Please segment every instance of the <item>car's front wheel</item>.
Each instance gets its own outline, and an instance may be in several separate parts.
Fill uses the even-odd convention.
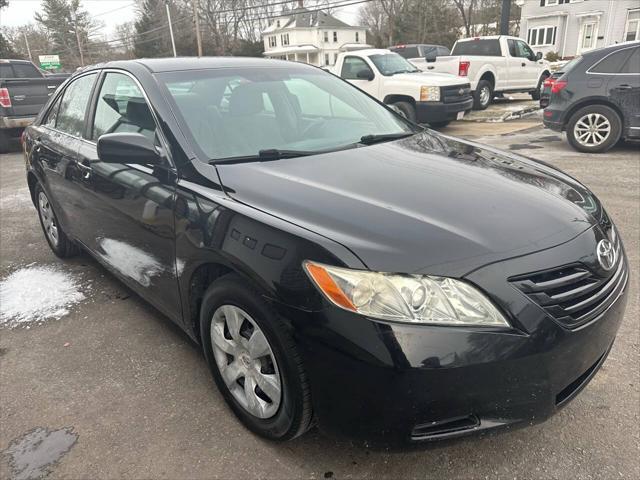
[[[280,318],[251,287],[236,274],[229,274],[215,281],[204,295],[200,317],[200,331],[205,357],[218,387],[226,401],[239,419],[247,428],[264,437],[275,440],[289,440],[302,434],[310,427],[312,419],[310,392],[302,362],[290,330]]]
[[[603,105],[592,105],[580,109],[571,116],[566,128],[567,138],[572,147],[579,151],[587,153],[602,153],[607,151],[615,145],[619,140],[621,136],[622,124],[620,117],[614,110],[607,106]]]
[[[41,225],[47,241],[51,249],[55,255],[61,258],[66,258],[71,257],[77,254],[78,250],[75,244],[70,240],[62,229],[48,197],[42,188],[40,184],[36,184],[34,192],[36,208],[37,208]]]
[[[416,121],[416,109],[411,103],[403,101],[399,101],[392,104],[395,109],[408,120],[415,123]]]

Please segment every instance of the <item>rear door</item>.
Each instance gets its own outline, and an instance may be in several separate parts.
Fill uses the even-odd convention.
[[[80,239],[91,250],[112,270],[141,295],[173,319],[180,319],[181,309],[176,277],[174,219],[173,210],[176,176],[174,168],[168,162],[161,166],[128,164],[125,157],[122,163],[106,163],[99,160],[97,152],[97,142],[102,135],[110,133],[140,133],[155,143],[159,151],[163,150],[158,127],[141,87],[133,77],[122,71],[106,71],[92,103],[90,125],[79,149],[79,168],[83,173],[80,183],[85,203],[88,207],[86,214],[86,228]]]
[[[617,52],[620,62],[615,62],[620,64],[619,68],[616,68],[617,72],[611,74],[607,84],[608,95],[613,103],[616,104],[623,114],[625,127],[628,131],[624,134],[635,137],[640,136],[640,47],[636,47],[621,50]]]
[[[86,114],[90,96],[98,73],[93,72],[74,79],[58,97],[50,108],[44,121],[36,130],[34,149],[37,161],[45,177],[46,186],[54,204],[57,208],[56,212],[66,231],[77,238],[85,222],[86,209],[77,186],[77,179],[80,174],[77,167],[77,155],[81,137],[84,131]]]

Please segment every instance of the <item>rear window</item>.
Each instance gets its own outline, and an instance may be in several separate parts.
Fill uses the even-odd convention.
[[[10,64],[0,64],[0,78],[12,78],[14,77],[12,69]]]
[[[451,55],[455,56],[460,55],[493,56],[501,56],[501,52],[499,40],[495,39],[488,39],[486,40],[473,40],[461,42],[457,42],[452,50]]]
[[[411,58],[416,58],[420,57],[420,55],[418,51],[418,48],[414,46],[415,47],[399,47],[391,48],[390,50],[400,55],[406,59]]]
[[[610,74],[620,73],[625,65],[627,59],[631,53],[630,49],[625,49],[612,53],[605,57],[593,66],[590,70],[590,72],[599,73],[612,73]]]
[[[33,65],[24,63],[13,63],[13,69],[16,78],[40,78],[43,76],[39,72]]]

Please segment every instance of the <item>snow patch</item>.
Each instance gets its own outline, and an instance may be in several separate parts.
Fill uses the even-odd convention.
[[[26,189],[21,189],[13,193],[6,195],[0,195],[0,208],[3,210],[7,209],[8,210],[20,209],[32,204],[31,196],[29,190],[25,188]]]
[[[79,290],[79,283],[73,275],[55,266],[36,266],[30,265],[13,272],[0,283],[0,326],[7,326],[12,328],[22,324],[39,323],[52,319],[59,319],[69,313],[69,308],[85,299],[85,295]]]
[[[107,238],[103,238],[99,240],[99,246],[104,253],[100,253],[100,256],[122,274],[136,281],[146,287],[151,286],[151,278],[162,273],[165,269],[158,259],[152,255],[138,248],[121,241]]]

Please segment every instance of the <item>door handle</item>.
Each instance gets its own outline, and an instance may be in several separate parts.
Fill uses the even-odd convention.
[[[523,67],[526,67],[526,63],[522,62],[524,63],[521,63],[522,68]]]
[[[624,84],[617,87],[618,90],[631,90],[633,88],[632,85],[626,84]]]
[[[77,164],[82,172],[82,176],[84,180],[88,180],[91,176],[92,172],[92,169],[88,160],[83,161]]]

